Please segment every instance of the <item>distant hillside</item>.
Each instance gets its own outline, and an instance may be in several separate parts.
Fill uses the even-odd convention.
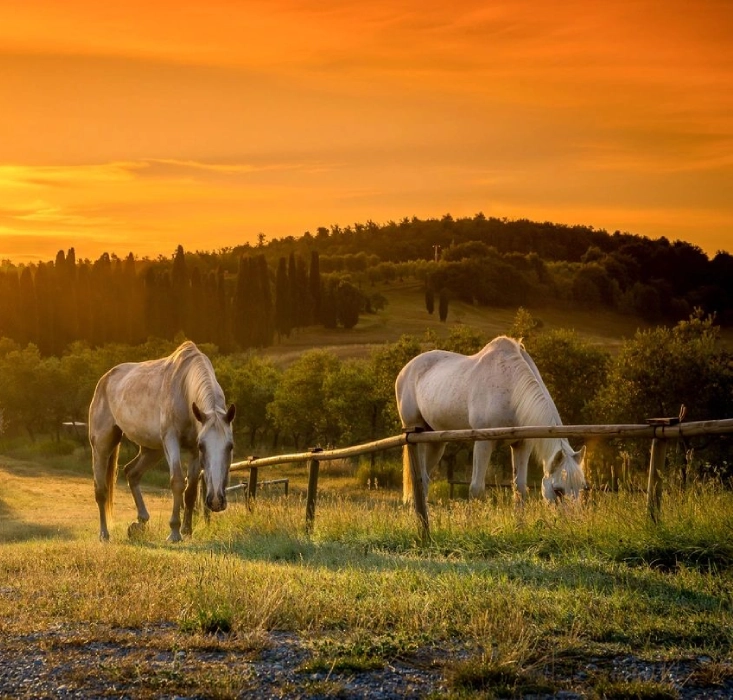
[[[587,227],[476,217],[455,220],[447,215],[440,219],[410,219],[379,225],[370,222],[347,227],[320,228],[313,234],[272,240],[214,251],[185,252],[180,245],[172,259],[137,259],[132,252],[124,259],[105,254],[95,261],[76,259],[73,248],[59,251],[54,261],[22,267],[5,262],[0,271],[0,336],[24,346],[32,342],[43,355],[60,355],[75,340],[97,347],[109,343],[141,344],[151,337],[172,340],[182,334],[198,342],[211,342],[225,352],[285,344],[292,335],[314,326],[321,332],[358,332],[370,314],[383,308],[389,300],[381,291],[397,284],[415,284],[415,313],[437,306],[438,314],[455,318],[457,308],[500,309],[512,314],[519,307],[617,314],[649,324],[679,322],[698,308],[715,316],[719,325],[733,327],[733,255],[720,251],[712,260],[696,246],[680,241],[654,240],[618,231],[612,234]]]

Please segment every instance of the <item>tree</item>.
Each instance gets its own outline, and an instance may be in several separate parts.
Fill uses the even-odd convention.
[[[324,410],[325,401],[324,382],[329,374],[337,370],[339,363],[338,358],[330,352],[319,350],[312,350],[305,353],[284,371],[273,400],[268,407],[268,413],[276,428],[289,435],[296,450],[304,441],[308,446],[321,441],[329,442],[333,440],[337,431]]]
[[[278,264],[276,278],[275,301],[275,330],[279,337],[289,337],[292,328],[292,324],[290,304],[291,301],[289,283],[287,275],[287,262],[285,257],[280,257]]]
[[[674,328],[660,327],[637,332],[634,338],[625,342],[611,364],[607,381],[589,408],[599,418],[598,422],[619,423],[641,423],[651,417],[673,417],[679,414],[681,405],[685,405],[687,420],[712,420],[733,416],[733,372],[730,354],[718,346],[720,328],[698,309],[687,321],[680,322]],[[733,468],[733,461],[723,441],[709,444],[706,454],[715,466],[729,473]],[[630,453],[639,459],[645,457],[645,449],[631,441],[624,445]]]
[[[321,289],[320,262],[319,254],[316,250],[311,252],[310,266],[308,278],[308,282],[312,304],[313,322],[320,323]]]
[[[387,433],[398,432],[401,428],[396,405],[395,390],[395,382],[398,374],[407,363],[421,352],[421,345],[413,336],[403,335],[397,342],[387,344],[372,351],[370,361],[373,367],[374,386],[373,390],[374,394],[383,405],[381,419]]]
[[[446,288],[442,288],[439,295],[439,317],[441,322],[445,322],[447,320],[449,305],[449,294]]]
[[[437,341],[437,348],[466,355],[470,355],[474,354],[483,348],[487,342],[486,338],[483,333],[466,325],[459,324],[451,328],[447,337],[441,341]]]
[[[260,434],[270,425],[267,408],[275,397],[275,392],[279,382],[280,374],[271,361],[251,353],[243,355],[215,358],[214,363],[217,377],[229,401],[237,405],[237,416],[236,427],[246,427],[249,433],[249,446],[254,447]]]
[[[435,300],[435,292],[431,281],[426,279],[425,294],[425,303],[426,309],[431,316],[434,312]]]
[[[347,280],[343,279],[338,281],[335,290],[337,314],[338,323],[346,329],[350,329],[356,326],[359,320],[359,316],[364,300],[363,296],[359,289]]]
[[[535,334],[525,341],[526,348],[534,361],[564,423],[571,424],[595,423],[594,417],[588,408],[606,382],[610,356],[605,352],[596,348],[584,341],[573,330],[557,329]]]

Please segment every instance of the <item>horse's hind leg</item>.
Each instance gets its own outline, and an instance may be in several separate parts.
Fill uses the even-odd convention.
[[[446,445],[445,443],[419,443],[418,448],[419,459],[421,466],[421,472],[423,484],[423,494],[427,500],[428,495],[430,475],[438,464],[444,452]]]
[[[141,447],[137,455],[123,469],[137,509],[138,519],[136,523],[132,523],[128,528],[128,535],[132,535],[135,530],[144,527],[150,517],[145,505],[140,486],[140,482],[143,474],[161,458],[162,454],[161,450],[154,450],[147,448]]]
[[[117,426],[113,425],[105,430],[93,429],[90,433],[95,499],[99,509],[100,523],[99,540],[104,541],[109,541],[108,519],[111,514],[114,495],[114,484],[117,468],[117,455],[122,434]]]

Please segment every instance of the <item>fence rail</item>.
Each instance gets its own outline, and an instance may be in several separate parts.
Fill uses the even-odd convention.
[[[667,441],[674,438],[733,433],[733,419],[681,423],[675,419],[651,419],[645,424],[543,426],[529,426],[504,428],[422,432],[408,428],[403,434],[345,448],[329,449],[313,448],[304,452],[259,458],[253,457],[231,464],[231,472],[250,470],[249,493],[253,498],[256,490],[258,468],[283,464],[307,462],[309,471],[308,490],[306,500],[306,524],[308,529],[312,529],[315,513],[319,466],[320,461],[341,459],[405,447],[412,448],[421,443],[496,440],[512,441],[537,438],[613,438],[626,437],[652,440],[647,499],[649,516],[656,521],[661,503],[661,482],[659,475],[664,463]],[[413,449],[410,449],[413,474],[413,485],[418,491],[415,495],[414,504],[423,540],[430,536],[426,500],[427,494],[423,494]]]

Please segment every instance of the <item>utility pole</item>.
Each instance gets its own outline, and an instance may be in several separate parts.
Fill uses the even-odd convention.
[[[439,244],[435,244],[433,245],[434,253],[434,262],[438,262],[440,255],[441,246]]]

